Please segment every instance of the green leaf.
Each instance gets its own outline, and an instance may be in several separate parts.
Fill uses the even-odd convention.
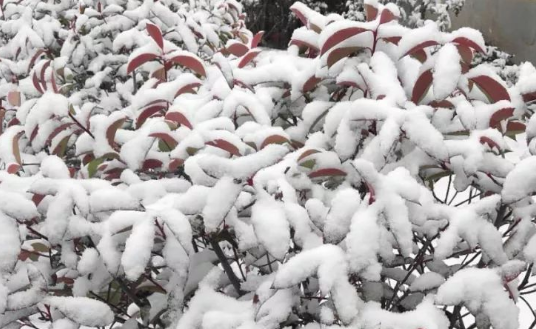
[[[309,168],[307,169],[312,169],[316,163],[316,160],[314,159],[311,159],[304,161],[299,164],[302,167]]]
[[[105,158],[101,157],[93,160],[87,165],[88,173],[89,178],[92,178],[96,173],[98,169],[98,166],[103,163],[104,159]]]
[[[45,253],[49,253],[47,252],[51,249],[49,247],[42,243],[34,243],[30,245],[33,247],[34,251]]]

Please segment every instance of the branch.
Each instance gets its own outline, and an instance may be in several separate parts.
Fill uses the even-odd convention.
[[[211,245],[226,273],[233,286],[239,295],[241,296],[245,293],[241,290],[240,286],[240,282],[238,278],[235,274],[230,265],[218,242],[214,240],[211,240]]]

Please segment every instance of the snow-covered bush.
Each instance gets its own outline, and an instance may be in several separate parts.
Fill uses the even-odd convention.
[[[435,20],[441,30],[448,30],[451,26],[451,15],[457,15],[462,8],[466,0],[378,0],[381,4],[394,3],[400,8],[401,18],[408,27],[419,27],[423,25],[427,19]],[[350,19],[362,21],[366,16],[364,11],[366,0],[347,0],[344,16]]]
[[[395,5],[366,2],[367,22],[351,22],[338,15],[323,15],[298,2],[290,8],[305,25],[295,31],[288,51],[274,51],[257,49],[262,33],[253,35],[244,25],[241,5],[234,0],[181,2],[170,0],[83,2],[74,6],[70,1],[52,2],[27,0],[3,3],[1,24],[2,128],[0,140],[0,327],[47,326],[54,328],[104,327],[145,328],[333,328],[465,328],[475,324],[480,328],[511,329],[518,327],[518,302],[533,289],[530,277],[536,256],[535,204],[531,196],[536,190],[536,123],[529,106],[536,98],[536,69],[530,64],[521,65],[518,82],[509,88],[487,65],[472,65],[473,55],[486,47],[480,32],[465,28],[445,34],[433,21],[415,30],[399,24],[400,11]]]

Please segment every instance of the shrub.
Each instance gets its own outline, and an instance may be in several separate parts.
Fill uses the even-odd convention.
[[[517,301],[530,292],[532,265],[536,257],[532,194],[536,191],[534,124],[530,108],[536,96],[536,70],[530,63],[521,66],[517,83],[510,87],[487,65],[472,65],[474,54],[486,49],[480,32],[465,28],[446,34],[433,21],[413,30],[399,24],[400,10],[393,4],[366,3],[367,22],[351,22],[338,15],[323,15],[298,2],[290,8],[304,25],[294,32],[288,51],[259,50],[262,33],[254,35],[245,27],[241,5],[233,0],[182,3],[177,1],[111,2],[72,6],[69,2],[47,3],[25,0],[2,3],[2,115],[0,190],[0,326],[11,327],[51,324],[55,328],[101,327],[242,328],[464,328],[472,325],[502,329],[518,328]]]

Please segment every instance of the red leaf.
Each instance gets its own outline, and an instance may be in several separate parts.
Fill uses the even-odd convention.
[[[43,87],[43,90],[47,91],[47,86],[46,82],[45,75],[47,69],[50,65],[51,64],[51,60],[49,60],[45,62],[41,68],[40,75],[40,81]]]
[[[451,109],[455,107],[451,102],[446,100],[436,101],[435,100],[431,102],[430,101],[429,105],[435,108],[449,108]]]
[[[410,55],[410,56],[419,61],[422,63],[424,63],[427,59],[428,56],[427,55],[425,50],[424,49],[420,49]]]
[[[317,84],[323,79],[321,79],[315,76],[312,76],[305,82],[302,88],[302,92],[305,93],[310,91],[316,88]]]
[[[178,112],[168,112],[165,117],[165,119],[176,123],[181,124],[189,128],[189,129],[193,129],[193,127],[189,121],[182,113]]]
[[[381,13],[380,20],[380,24],[388,23],[389,22],[395,19],[396,19],[396,17],[391,11],[386,8],[384,8]]]
[[[146,26],[148,33],[160,48],[162,51],[164,47],[164,43],[162,34],[160,28],[155,25],[151,23],[147,23]]]
[[[382,38],[382,40],[386,41],[384,42],[394,43],[392,44],[398,45],[398,44],[401,39],[401,37],[389,37],[387,38]]]
[[[30,136],[29,141],[31,144],[37,135],[39,128],[39,126],[36,126],[33,130]]]
[[[21,104],[21,96],[19,91],[10,91],[7,96],[8,102],[13,106],[20,106]]]
[[[489,122],[489,126],[492,128],[496,128],[500,129],[500,124],[502,120],[505,120],[509,118],[513,115],[515,109],[511,108],[504,108],[495,112],[491,117]]]
[[[415,84],[413,89],[411,101],[416,104],[418,105],[422,100],[425,96],[431,85],[433,80],[433,76],[431,68],[421,74],[417,80]]]
[[[263,31],[258,31],[260,32],[256,33],[252,40],[251,47],[252,48],[256,48],[260,43],[265,32]]]
[[[147,119],[162,110],[166,109],[166,105],[153,105],[155,106],[146,107],[146,108],[142,110],[137,119],[136,124],[136,129],[139,129]]]
[[[478,45],[478,44],[471,40],[467,38],[463,37],[458,37],[454,39],[453,38],[452,42],[457,44],[466,46],[474,49],[482,53],[486,53],[487,52]]]
[[[352,54],[362,49],[363,48],[357,47],[347,47],[343,48],[339,48],[331,51],[329,55],[328,54],[327,64],[329,68],[342,59],[348,57]]]
[[[140,170],[144,171],[161,167],[162,166],[162,162],[160,160],[154,159],[148,159],[143,162],[142,169]]]
[[[170,161],[169,166],[169,170],[171,171],[175,171],[178,167],[183,165],[184,164],[184,160],[182,159],[174,159]]]
[[[298,157],[297,162],[299,162],[303,159],[313,154],[319,153],[321,152],[315,149],[310,149],[304,152]]]
[[[241,57],[245,55],[249,50],[249,48],[248,46],[244,44],[239,42],[235,42],[228,47],[226,49],[233,55],[237,57]]]
[[[50,144],[53,138],[57,136],[58,134],[71,126],[75,124],[76,123],[71,122],[67,123],[62,124],[53,130],[53,131],[49,136],[47,139],[47,144],[51,145]],[[33,140],[33,138],[30,139]]]
[[[369,205],[374,203],[375,201],[375,191],[373,187],[369,183],[365,182],[365,184],[369,193]]]
[[[473,59],[473,52],[470,47],[463,45],[458,45],[456,46],[459,54],[460,54],[461,58],[464,63],[471,64],[471,63]]]
[[[289,143],[290,145],[290,141],[286,138],[280,135],[271,135],[264,140],[260,148],[261,149],[262,149],[268,145],[271,144],[278,144]]]
[[[314,178],[326,176],[346,176],[345,172],[339,169],[333,168],[327,168],[323,169],[320,169],[316,171],[312,172],[308,175],[310,178]]]
[[[45,50],[43,49],[38,49],[34,55],[32,57],[29,63],[28,70],[28,74],[35,63],[38,57],[44,53],[45,53]]]
[[[198,59],[191,55],[178,55],[171,58],[170,61],[177,64],[184,66],[188,68],[202,76],[206,76],[206,72],[203,63]]]
[[[109,146],[116,150],[115,135],[118,129],[122,126],[126,119],[127,118],[121,118],[112,123],[107,129],[106,132],[106,136]]]
[[[523,101],[529,103],[527,102],[532,102],[536,100],[536,91],[529,93],[527,93],[522,95],[523,99]]]
[[[177,91],[175,95],[175,98],[182,94],[187,93],[195,93],[195,89],[193,89],[201,86],[201,83],[197,82],[189,84],[185,86],[184,86]]]
[[[499,150],[500,150],[499,145],[493,141],[493,140],[488,137],[484,136],[480,137],[480,143],[484,145],[487,144],[491,149],[495,148]]]
[[[233,155],[237,156],[241,155],[238,148],[234,145],[229,142],[222,139],[216,139],[214,140],[206,143],[206,145],[208,145],[222,149],[228,152]]]
[[[44,199],[45,195],[39,194],[34,194],[32,198],[33,203],[37,206],[38,206],[43,199]]]
[[[129,62],[127,68],[127,74],[129,74],[135,70],[137,68],[145,63],[153,60],[159,57],[158,56],[158,55],[150,53],[145,53],[136,57]]]
[[[32,82],[34,86],[39,93],[43,94],[43,91],[38,79],[36,72],[34,71],[32,78]]]
[[[174,149],[178,144],[178,142],[170,135],[166,133],[153,133],[148,136],[158,138],[162,140],[168,145],[170,149]]]
[[[327,39],[322,46],[320,53],[320,55],[323,55],[332,48],[338,44],[352,37],[369,30],[363,28],[357,27],[351,27],[349,28],[342,29],[336,32],[329,37]]]
[[[439,45],[440,44],[436,41],[432,40],[428,40],[428,41],[423,42],[416,46],[412,48],[404,54],[403,53],[402,57],[413,54],[414,53],[427,47]]]
[[[20,122],[16,117],[14,118],[8,123],[8,127],[10,127],[16,125],[20,125]]]
[[[7,166],[7,172],[10,174],[14,174],[19,171],[19,170],[21,167],[20,165],[16,163],[13,163]]]
[[[375,7],[371,5],[367,4],[364,5],[365,9],[366,17],[367,21],[371,21],[375,19],[376,19],[378,13],[378,9]]]
[[[259,49],[252,49],[241,59],[238,65],[238,68],[242,68],[244,67],[260,53],[262,51]]]
[[[525,132],[526,130],[526,126],[524,123],[516,121],[509,121],[507,124],[507,132]]]
[[[507,90],[497,81],[491,77],[483,75],[469,79],[474,82],[483,92],[492,103],[495,103],[502,100],[506,100],[510,101],[511,100]]]

